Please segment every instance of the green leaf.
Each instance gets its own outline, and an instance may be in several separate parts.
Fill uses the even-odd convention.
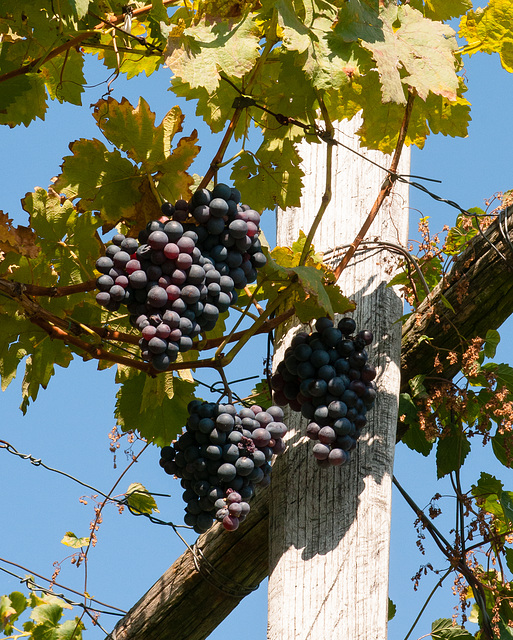
[[[495,355],[497,347],[500,341],[500,335],[498,331],[491,329],[487,331],[485,338],[484,351],[484,355],[488,358],[493,358]]]
[[[70,48],[66,52],[47,61],[42,68],[41,73],[51,99],[57,99],[60,103],[67,102],[79,106],[83,103],[81,97],[84,90],[85,78],[83,72],[84,56],[74,48]]]
[[[244,198],[256,210],[272,209],[277,205],[283,209],[294,206],[299,206],[301,197],[302,181],[304,174],[300,166],[301,158],[290,139],[265,139],[255,154],[248,152],[243,152],[232,167],[231,178],[234,183],[244,194]]]
[[[444,24],[427,19],[418,11],[409,6],[398,6],[391,4],[380,13],[384,26],[384,41],[363,41],[362,45],[371,51],[376,62],[381,83],[384,102],[406,103],[404,85],[414,88],[421,99],[425,101],[430,92],[443,96],[450,100],[456,100],[459,82],[455,69],[454,51],[457,47],[454,31]]]
[[[459,469],[463,464],[466,457],[470,451],[470,443],[465,434],[459,427],[451,427],[449,432],[438,440],[436,453],[437,473],[437,477],[440,478],[455,470]]]
[[[35,344],[31,354],[26,361],[26,365],[25,374],[22,385],[22,393],[23,399],[20,407],[24,414],[26,413],[30,400],[35,401],[40,387],[46,388],[50,379],[54,374],[54,365],[57,364],[65,368],[67,367],[73,358],[73,356],[68,347],[60,340],[51,340],[45,332],[34,332],[32,338],[36,344]],[[41,341],[41,334],[43,334],[43,338]]]
[[[502,491],[500,494],[500,503],[504,511],[505,515],[511,524],[513,524],[513,492],[507,491]]]
[[[505,466],[509,468],[513,467],[513,435],[511,431],[501,433],[498,428],[492,439],[492,447],[495,457]]]
[[[62,240],[67,232],[69,219],[74,213],[74,208],[71,202],[67,199],[62,204],[60,197],[57,193],[52,191],[49,194],[44,188],[36,187],[34,192],[27,193],[21,202],[23,209],[30,215],[30,223],[38,237],[38,241],[45,250],[53,253],[54,245]]]
[[[204,87],[209,93],[217,89],[222,72],[231,78],[241,78],[251,70],[259,54],[260,33],[255,20],[255,14],[248,13],[237,25],[228,21],[213,22],[204,18],[178,35],[170,34],[165,54],[165,63],[180,80],[189,84],[191,88]]]
[[[395,617],[397,609],[396,605],[393,602],[389,597],[388,599],[388,621],[392,620]]]
[[[188,417],[187,405],[194,397],[194,391],[196,384],[185,381],[179,378],[173,378],[172,373],[163,373],[153,378],[141,372],[131,371],[127,375],[116,396],[115,416],[118,424],[123,431],[137,431],[149,441],[158,446],[165,446],[175,439],[185,425]],[[120,369],[118,367],[118,382]]]
[[[12,592],[9,596],[5,595],[0,597],[0,630],[4,631],[7,636],[11,635],[13,628],[13,624],[25,610],[29,603],[26,597],[20,592]]]
[[[507,565],[509,570],[513,573],[513,549],[511,548],[505,547],[504,550]]]
[[[155,126],[155,114],[150,109],[146,101],[141,97],[136,108],[125,98],[118,102],[110,96],[107,100],[100,100],[95,105],[93,114],[101,131],[109,141],[122,151],[126,152],[129,158],[138,163],[142,163],[152,172],[156,163],[164,161],[169,155],[172,139],[177,132],[182,131],[182,125],[184,117],[178,106],[172,108],[164,117],[160,125]]]
[[[425,456],[429,454],[435,442],[427,440],[424,432],[420,427],[418,420],[418,409],[408,393],[401,393],[399,399],[399,409],[398,414],[401,421],[408,426],[406,433],[402,436],[401,441],[411,449],[416,451]]]
[[[69,531],[64,535],[61,541],[62,544],[69,547],[77,549],[77,548],[86,547],[89,543],[90,537],[83,537],[79,538],[73,532]]]
[[[504,515],[504,511],[499,501],[499,496],[502,494],[503,486],[502,482],[493,476],[485,472],[481,472],[480,477],[476,485],[472,485],[472,493],[479,501],[480,506],[487,512],[492,514],[502,519]]]
[[[159,511],[156,503],[153,497],[141,483],[131,483],[129,486],[125,495],[127,504],[128,504],[129,508],[138,513],[150,514]]]
[[[31,122],[37,118],[44,119],[47,107],[46,100],[46,91],[43,77],[39,74],[35,73],[29,73],[6,80],[2,82],[2,90],[0,93],[0,124],[7,125],[12,128],[20,124],[28,127]]]
[[[71,201],[78,197],[77,208],[86,211],[98,211],[103,222],[115,225],[123,218],[128,219],[135,216],[135,204],[142,198],[138,188],[142,182],[137,168],[127,159],[122,157],[119,151],[108,151],[104,144],[97,139],[89,140],[81,139],[69,145],[73,155],[65,157],[61,172],[54,186],[55,192],[64,193]]]
[[[440,294],[441,300],[444,306],[450,310],[454,313],[456,313],[453,307],[447,299],[441,292]]]
[[[59,604],[59,600],[56,597],[54,602],[42,604],[33,609],[30,618],[35,621],[37,625],[43,625],[56,628],[63,613],[63,607]]]
[[[426,376],[421,374],[419,374],[413,378],[408,381],[408,383],[412,391],[413,397],[419,397],[426,396],[427,392],[426,388],[423,383]]]
[[[273,404],[272,395],[269,389],[268,380],[264,379],[257,383],[251,393],[251,403],[259,405],[265,408],[269,408]]]
[[[474,636],[460,626],[458,625],[454,625],[452,619],[438,619],[432,623],[431,636],[433,640],[474,640]]]
[[[74,16],[79,20],[83,18],[87,13],[89,8],[90,0],[66,0],[72,11]]]
[[[441,21],[445,21],[462,15],[472,8],[472,0],[425,0],[425,16],[433,20]]]

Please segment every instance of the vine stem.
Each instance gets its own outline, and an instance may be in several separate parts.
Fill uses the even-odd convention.
[[[327,143],[326,156],[326,164],[325,187],[320,206],[306,238],[299,262],[299,266],[303,266],[307,259],[312,243],[314,237],[319,225],[330,202],[332,197],[332,167],[334,140],[334,128],[329,115],[328,111],[320,94],[318,92],[317,97],[326,127],[326,139]]]
[[[214,176],[223,160],[224,155],[233,135],[240,118],[245,108],[244,106],[236,107],[218,150],[212,160],[209,168],[199,185],[197,189],[202,189],[206,187]],[[257,75],[276,42],[274,38],[269,40],[268,38],[262,54],[251,72],[245,92],[250,93],[256,81]],[[273,17],[268,32],[271,35],[276,34],[277,18],[277,12],[273,9]]]
[[[95,536],[95,528],[98,524],[102,511],[110,498],[110,497],[128,471],[138,460],[145,450],[151,445],[148,441],[137,455],[132,457],[131,461],[118,478],[108,493],[109,497],[104,499],[98,509],[94,520],[92,524],[91,535],[86,549],[83,555],[85,562],[85,566],[87,567],[87,556],[92,544],[93,539]],[[87,594],[87,568],[86,570],[84,589],[84,594]]]
[[[398,139],[395,150],[387,176],[375,201],[365,221],[353,242],[334,272],[337,280],[353,256],[364,238],[377,215],[384,201],[391,191],[395,181],[394,175],[397,170],[409,124],[415,95],[411,90],[408,97],[404,115]]]
[[[0,75],[0,83],[11,79],[18,76],[30,73],[39,67],[39,66],[78,45],[88,38],[97,34],[97,31],[88,31],[80,34],[49,52],[45,55],[23,66]]]
[[[31,575],[41,579],[60,588],[80,596],[85,596],[85,593],[78,591],[54,581],[51,580],[29,569],[24,566],[0,557],[0,562],[2,562],[16,567],[26,572]],[[113,606],[98,600],[92,597],[88,597],[89,600],[98,604],[120,612],[126,615],[126,611],[117,607]]]
[[[238,319],[231,331],[225,338],[221,343],[217,349],[214,357],[219,357],[221,354],[224,347],[230,342],[232,337],[236,332],[236,330],[240,325],[243,320],[247,315],[257,293],[259,289],[263,284],[263,282],[257,286],[244,310],[244,311]],[[261,315],[265,312],[260,307],[261,311]],[[245,332],[242,334],[245,335]]]
[[[486,607],[486,597],[484,591],[483,586],[475,576],[467,564],[465,559],[461,556],[427,517],[414,501],[399,483],[394,475],[391,480],[405,500],[415,513],[430,534],[433,540],[443,554],[449,561],[453,569],[457,568],[467,581],[471,588],[477,605],[481,612],[483,619],[483,631],[484,637],[488,640],[494,640],[494,634],[492,629],[490,619]]]
[[[439,580],[428,596],[426,600],[410,628],[405,637],[404,640],[408,640],[408,639],[416,626],[429,603],[436,591],[442,584],[447,576],[453,571],[451,566],[447,571]]]
[[[267,318],[272,314],[287,297],[296,284],[295,279],[281,292],[275,301],[267,306],[264,313],[260,316],[250,329],[244,332],[244,334],[233,348],[228,353],[224,358],[224,363],[229,364],[237,354],[249,340],[254,335],[255,335],[264,323]]]

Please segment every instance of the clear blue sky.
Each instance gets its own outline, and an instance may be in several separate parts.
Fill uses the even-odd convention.
[[[59,370],[24,418],[19,410],[21,377],[1,396],[2,412],[0,438],[9,441],[20,451],[42,459],[46,464],[66,471],[107,493],[128,461],[121,450],[117,457],[118,469],[114,469],[107,435],[114,425],[113,412],[115,388],[112,370],[97,373],[94,363],[74,362],[68,370]],[[413,150],[412,173],[443,180],[435,189],[440,195],[459,202],[463,207],[482,206],[496,192],[513,187],[509,157],[513,142],[509,113],[513,98],[513,77],[501,69],[497,56],[476,56],[465,60],[473,118],[468,138],[462,140],[439,137],[429,139],[423,152]],[[0,556],[49,577],[55,561],[62,561],[62,571],[57,581],[81,591],[84,587],[84,573],[65,560],[70,551],[59,542],[67,530],[86,536],[93,513],[91,499],[85,507],[78,499],[89,492],[74,483],[0,450],[0,510],[3,522],[0,537]],[[89,556],[87,589],[90,595],[127,610],[184,550],[183,544],[169,528],[159,527],[128,514],[118,515],[115,507],[107,507],[98,536],[98,544]],[[36,185],[46,187],[68,151],[67,144],[76,138],[99,136],[87,106],[81,109],[52,104],[45,121],[32,124],[29,128],[0,129],[0,146],[3,150],[0,180],[0,208],[9,213],[18,224],[27,221],[18,201]],[[446,565],[435,551],[425,560],[416,550],[412,513],[395,494],[392,533],[390,595],[399,608],[396,618],[390,625],[390,638],[402,638],[437,578],[425,577],[419,592],[414,594],[410,578],[428,559],[438,568]],[[183,510],[180,484],[164,475],[158,465],[158,449],[151,447],[120,484],[120,493],[132,482],[141,482],[151,491],[172,494],[172,498],[158,498],[162,518],[181,523]],[[421,459],[401,445],[397,448],[396,473],[422,507],[436,491],[444,494],[444,483],[437,483],[433,458]],[[266,594],[264,587],[250,597],[209,637],[220,640],[230,634],[256,640],[266,637]],[[114,98],[126,97],[134,104],[142,94],[160,119],[177,100],[167,91],[169,78],[167,70],[153,76],[126,83],[120,78],[115,85]],[[434,231],[454,222],[457,211],[412,190],[411,197],[411,237],[415,237],[419,215],[429,215]],[[512,473],[478,451],[465,467],[468,480],[476,480],[476,468],[502,475],[506,489],[513,489]],[[218,143],[194,117],[188,104],[184,134],[197,127],[204,147],[195,171],[202,173]],[[263,342],[245,352],[233,370],[232,379],[251,371],[260,376],[265,352]],[[412,637],[417,638],[429,631],[432,619],[451,616],[455,601],[436,597]],[[513,348],[508,338],[512,325],[510,320],[502,328],[503,342],[496,357],[506,362],[513,362]],[[21,588],[17,581],[0,572],[0,595]],[[103,86],[87,90],[83,104],[88,105],[102,97]],[[103,633],[89,624],[85,636],[88,640],[103,639]],[[272,213],[267,214],[266,234],[272,237]],[[100,623],[111,630],[111,618],[103,616]],[[106,78],[107,72],[94,68],[94,77]]]

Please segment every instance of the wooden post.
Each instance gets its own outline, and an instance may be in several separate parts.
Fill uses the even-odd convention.
[[[386,251],[370,250],[356,255],[338,280],[343,292],[358,303],[354,316],[358,329],[372,330],[375,339],[368,349],[370,362],[378,367],[378,400],[369,415],[369,421],[348,465],[320,470],[312,456],[312,444],[303,434],[307,422],[291,411],[289,419],[288,451],[276,461],[271,485],[270,514],[269,640],[385,640],[387,632],[389,544],[391,508],[391,485],[400,380],[400,355],[402,302],[397,292],[387,286],[399,259]],[[314,239],[315,249],[326,252],[353,242],[388,174],[342,147],[335,147],[333,167],[333,197]],[[306,175],[302,207],[278,213],[277,245],[289,246],[298,238],[301,228],[307,233],[324,193],[326,145],[303,145],[301,149]],[[406,245],[408,222],[408,194],[406,185],[396,184],[366,237]],[[378,152],[361,151],[354,133],[361,122],[354,118],[350,123],[338,123],[336,138],[384,167],[390,166],[390,158]],[[274,366],[280,360],[296,330],[290,326],[278,345]],[[409,153],[405,151],[399,167],[399,173],[409,173]]]

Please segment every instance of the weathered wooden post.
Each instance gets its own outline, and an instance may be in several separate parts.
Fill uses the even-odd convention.
[[[339,283],[344,293],[358,303],[354,316],[358,328],[372,330],[375,339],[368,349],[370,362],[378,367],[378,396],[367,425],[349,464],[327,469],[318,468],[311,451],[312,445],[303,433],[307,422],[291,411],[289,419],[288,452],[276,461],[271,488],[270,511],[269,640],[385,640],[387,632],[389,547],[391,506],[391,484],[399,392],[402,300],[394,289],[387,287],[398,262],[398,257],[386,250],[369,249],[358,252],[341,275]],[[333,151],[333,196],[314,239],[314,249],[342,257],[344,250],[340,248],[353,242],[369,212],[387,173],[338,145]],[[302,207],[279,212],[276,244],[289,247],[297,238],[301,229],[308,232],[325,188],[326,144],[305,145],[301,147],[306,175]],[[408,225],[408,194],[406,185],[398,183],[380,210],[366,237],[406,245]],[[355,132],[359,124],[356,118],[350,122],[338,123],[336,138],[386,168],[391,159],[380,152],[360,150]],[[295,332],[292,326],[282,336],[275,357],[276,365]],[[398,173],[409,173],[409,152],[404,150]]]

